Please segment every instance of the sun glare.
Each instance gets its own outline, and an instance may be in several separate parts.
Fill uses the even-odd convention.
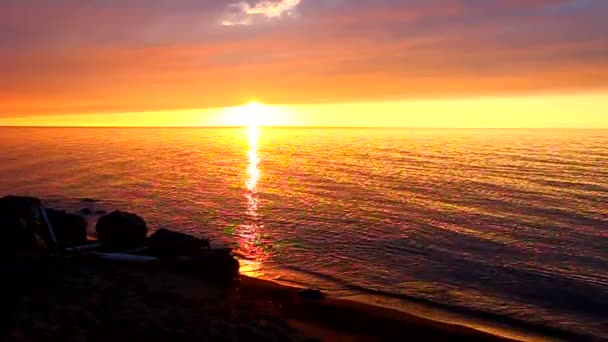
[[[272,124],[271,123],[270,116],[270,111],[269,107],[257,102],[252,102],[245,105],[231,108],[230,111],[233,116],[232,120],[236,125],[250,127],[258,127]]]
[[[258,102],[250,102],[240,106],[223,108],[217,122],[224,126],[249,127],[290,126],[293,125],[294,114],[284,106],[276,105],[268,105]]]

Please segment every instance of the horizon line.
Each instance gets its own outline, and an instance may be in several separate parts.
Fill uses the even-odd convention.
[[[452,129],[464,129],[471,130],[475,129],[500,130],[502,129],[507,130],[608,130],[608,128],[570,127],[444,127],[422,126],[265,126],[261,125],[256,127],[260,128],[281,129],[443,129],[447,130]],[[167,129],[171,128],[180,129],[243,129],[251,126],[241,126],[110,126],[62,126],[12,125],[0,125],[0,128],[81,128],[97,128],[104,129],[130,128],[141,129],[145,128],[152,129],[156,129],[160,128]]]

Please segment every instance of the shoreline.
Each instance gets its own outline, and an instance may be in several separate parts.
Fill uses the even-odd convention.
[[[448,308],[442,304],[400,296],[387,296],[383,294],[375,294],[368,290],[368,294],[363,291],[345,296],[333,296],[329,293],[328,300],[349,303],[363,304],[371,309],[383,309],[441,324],[451,325],[471,329],[505,339],[521,341],[560,341],[572,338],[582,338],[579,335],[549,327],[539,326],[524,322],[520,322],[510,318],[498,317],[494,319],[486,317],[481,317],[481,313],[461,312],[456,308]],[[253,276],[241,275],[249,280],[261,281],[299,291],[307,288],[287,281],[276,280]],[[502,323],[499,319],[507,320]]]
[[[4,305],[1,312],[0,336],[12,340],[127,340],[149,338],[188,340],[223,338],[237,336],[236,340],[244,340],[274,338],[298,341],[333,340],[340,339],[368,341],[403,339],[447,340],[462,338],[471,341],[506,341],[510,339],[455,324],[449,324],[386,308],[338,298],[310,299],[301,295],[301,289],[242,275],[233,283],[219,283],[202,275],[172,271],[157,267],[145,267],[96,261],[85,258],[34,257],[15,260],[1,260],[2,271],[9,276],[1,284]]]
[[[390,304],[384,305],[376,301],[377,297],[369,296],[334,297],[330,293],[324,301],[315,303],[320,307],[333,307],[352,311],[354,315],[369,315],[396,321],[419,324],[426,327],[432,327],[438,330],[457,331],[461,333],[473,331],[480,334],[487,334],[497,340],[510,340],[517,341],[524,340],[528,341],[541,340],[547,341],[547,337],[536,334],[531,334],[503,329],[496,329],[478,324],[472,324],[472,320],[468,320],[464,317],[453,315],[451,320],[448,313],[443,313],[415,304],[416,308],[408,307],[407,309]],[[270,290],[291,292],[291,295],[295,295],[306,287],[291,286],[278,281],[241,275],[241,282],[245,282],[249,286],[255,283],[256,287],[268,288]]]
[[[598,338],[590,334],[583,334],[547,325],[540,324],[494,313],[461,307],[457,307],[446,304],[404,294],[398,294],[366,288],[354,285],[349,285],[348,294],[335,295],[330,291],[326,293],[332,298],[341,300],[352,301],[375,307],[383,308],[441,323],[457,325],[509,339],[531,341],[594,340]],[[309,288],[305,283],[284,279],[280,271],[274,270],[274,277],[267,277],[251,272],[255,275],[244,274],[248,277],[257,279],[300,290]]]

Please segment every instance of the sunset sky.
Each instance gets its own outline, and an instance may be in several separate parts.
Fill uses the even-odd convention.
[[[608,0],[284,0],[280,1],[160,0],[1,0],[0,5],[0,125],[186,126],[243,125],[252,120],[246,116],[257,116],[255,123],[270,125],[343,126],[506,127],[553,127],[608,128]],[[234,108],[254,101],[267,104]]]

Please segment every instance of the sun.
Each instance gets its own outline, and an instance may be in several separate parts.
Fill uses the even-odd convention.
[[[256,102],[251,102],[245,105],[237,107],[233,107],[231,111],[233,116],[232,120],[234,124],[239,126],[254,127],[266,126],[271,124],[271,117],[270,113],[271,111],[269,107],[260,103]]]
[[[240,106],[222,108],[220,112],[217,122],[224,126],[233,127],[270,127],[291,126],[293,121],[293,112],[280,105],[269,105],[258,102],[250,102]]]

